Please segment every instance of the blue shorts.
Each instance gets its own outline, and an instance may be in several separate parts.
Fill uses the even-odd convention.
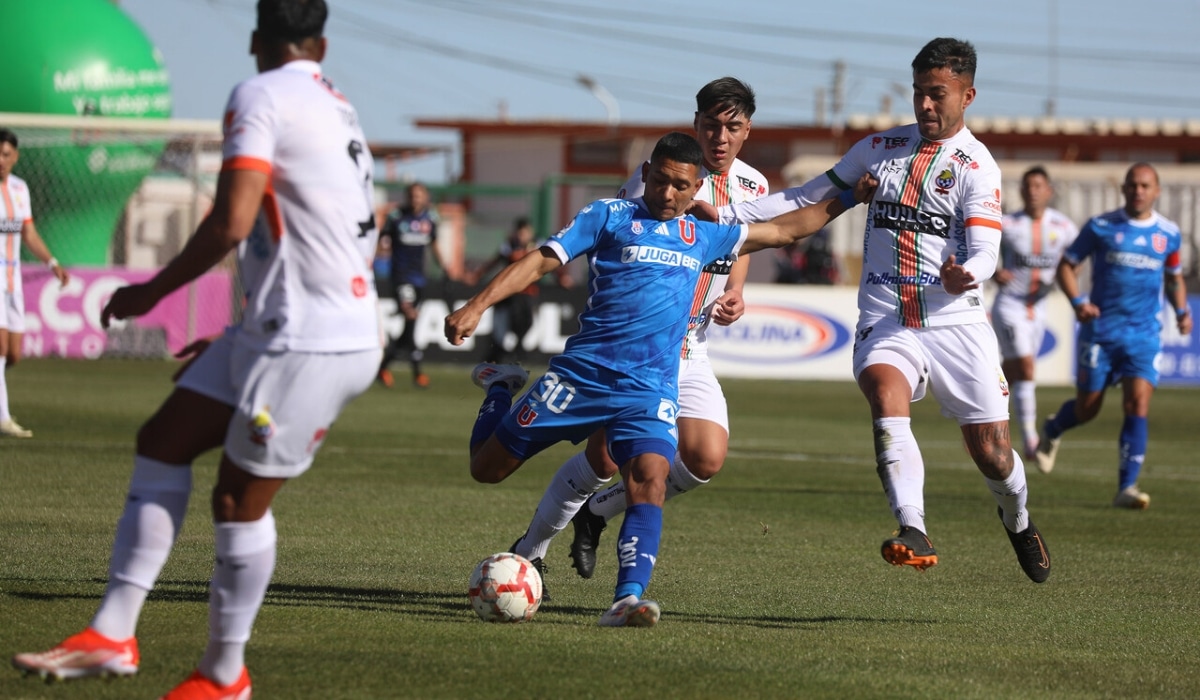
[[[1143,333],[1128,333],[1116,338],[1095,340],[1090,326],[1084,325],[1079,334],[1076,373],[1076,388],[1085,392],[1100,392],[1125,377],[1138,377],[1146,380],[1153,386],[1157,387],[1160,376],[1157,366],[1161,347],[1159,334],[1149,330]]]
[[[549,371],[533,382],[528,390],[515,400],[511,410],[502,420],[495,433],[498,440],[512,454],[522,459],[528,459],[555,443],[566,440],[579,444],[601,427],[605,428],[609,449],[615,462],[620,465],[641,454],[653,453],[673,462],[677,446],[677,385],[652,386],[624,374],[563,361],[557,357]]]

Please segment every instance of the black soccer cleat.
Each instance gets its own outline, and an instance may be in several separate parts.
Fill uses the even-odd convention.
[[[570,547],[570,555],[573,567],[581,577],[587,579],[592,577],[596,563],[598,546],[601,534],[606,527],[606,520],[601,516],[595,514],[589,509],[590,497],[571,520],[574,527],[574,538]]]
[[[885,560],[896,566],[912,566],[921,572],[937,564],[938,558],[935,550],[925,533],[914,527],[902,526],[894,537],[884,541],[881,547],[881,554]]]
[[[1021,567],[1028,577],[1036,583],[1043,583],[1048,579],[1051,569],[1051,559],[1043,537],[1030,518],[1027,528],[1020,533],[1013,533],[1005,526],[1005,531],[1009,538]],[[1003,521],[1003,510],[998,507],[998,514]]]
[[[529,559],[530,563],[538,572],[542,581],[542,593],[541,602],[546,603],[550,602],[552,598],[549,593],[546,583],[548,568],[541,557]],[[524,534],[510,546],[508,552],[516,554],[516,547],[524,537]]]

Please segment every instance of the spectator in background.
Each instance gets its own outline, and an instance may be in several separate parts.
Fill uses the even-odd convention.
[[[494,305],[490,346],[485,357],[485,362],[506,363],[513,355],[518,361],[524,357],[523,342],[533,324],[539,290],[538,283],[533,283],[520,292]],[[527,217],[518,217],[514,222],[512,229],[493,257],[467,276],[466,282],[473,286],[495,269],[502,269],[538,249],[533,226]],[[565,272],[566,268],[559,268],[557,278],[560,285],[568,288],[571,284],[570,278]],[[506,347],[506,338],[510,331],[516,336],[515,344],[511,353]]]
[[[394,386],[394,378],[389,369],[390,364],[403,352],[407,351],[412,373],[412,383],[419,388],[429,387],[429,377],[422,370],[423,351],[416,347],[414,340],[415,323],[428,279],[425,270],[426,249],[431,252],[438,265],[450,280],[455,279],[437,247],[437,231],[439,220],[436,211],[430,206],[431,200],[427,187],[419,182],[409,184],[406,189],[406,202],[389,213],[380,234],[381,246],[391,250],[391,279],[394,285],[399,312],[404,318],[404,327],[400,336],[388,343],[378,370],[378,379],[385,387]]]
[[[24,329],[24,303],[19,253],[22,242],[33,255],[47,265],[63,287],[69,280],[69,274],[51,254],[39,234],[33,221],[28,186],[24,180],[11,173],[19,158],[18,139],[15,133],[5,128],[0,128],[0,225],[0,287],[4,288],[0,300],[0,437],[31,438],[33,433],[19,425],[10,413],[5,373],[8,366],[14,366],[21,360]]]

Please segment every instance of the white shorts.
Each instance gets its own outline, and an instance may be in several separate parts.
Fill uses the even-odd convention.
[[[907,328],[889,319],[860,321],[856,330],[852,369],[856,380],[866,367],[877,364],[887,364],[902,371],[910,384],[913,403],[924,397],[927,385],[940,405],[942,414],[957,421],[960,425],[1008,421],[1009,415],[1008,386],[1001,368],[995,333],[987,322],[926,328]]]
[[[679,393],[677,417],[700,419],[716,423],[729,432],[727,403],[720,385],[707,357],[681,360],[678,378]]]
[[[177,387],[194,391],[235,408],[225,439],[224,451],[233,463],[253,475],[268,478],[293,478],[307,470],[331,426],[345,406],[369,387],[375,376],[383,352],[379,348],[354,352],[320,353],[265,351],[249,348],[237,340],[238,330],[230,329],[205,350],[178,380]]]
[[[1000,294],[994,303],[992,313],[992,323],[999,342],[1000,353],[1003,359],[1008,360],[1026,357],[1036,357],[1040,349],[1045,329],[1045,303],[1038,303],[1031,307],[1026,305],[1022,300]]]
[[[20,291],[13,293],[5,291],[0,302],[0,329],[4,329],[11,333],[25,333],[25,313],[23,295]]]

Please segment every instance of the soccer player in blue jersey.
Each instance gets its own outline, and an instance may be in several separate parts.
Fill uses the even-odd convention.
[[[1137,163],[1128,170],[1122,187],[1125,207],[1093,218],[1083,227],[1078,238],[1066,251],[1057,268],[1057,281],[1070,299],[1080,325],[1076,371],[1077,394],[1044,423],[1037,455],[1042,472],[1052,470],[1063,432],[1091,420],[1100,412],[1106,387],[1121,381],[1125,419],[1120,433],[1118,490],[1112,505],[1121,508],[1146,509],[1151,498],[1136,485],[1147,449],[1149,404],[1160,375],[1154,363],[1161,348],[1160,298],[1164,291],[1175,311],[1178,332],[1189,335],[1193,323],[1182,278],[1180,259],[1181,236],[1179,227],[1152,209],[1161,189],[1156,169],[1146,163]],[[1077,270],[1089,256],[1093,262],[1091,296],[1081,294]]]
[[[628,505],[617,543],[619,567],[613,606],[600,617],[600,626],[652,627],[661,614],[656,602],[642,599],[658,555],[666,479],[677,449],[679,341],[686,331],[693,293],[704,265],[736,253],[745,254],[768,247],[780,247],[814,233],[847,208],[868,198],[874,188],[869,177],[838,198],[820,202],[759,225],[717,225],[684,215],[701,183],[702,149],[693,137],[675,132],[660,138],[645,169],[646,194],[635,200],[602,199],[585,206],[568,225],[532,254],[504,269],[488,286],[445,320],[446,340],[457,346],[471,335],[486,309],[575,258],[586,254],[591,272],[588,303],[580,317],[580,329],[529,390],[514,402],[511,393],[523,386],[528,375],[517,366],[479,364],[472,376],[487,393],[471,435],[471,474],[478,481],[497,484],[534,455],[561,440],[581,442],[603,426],[611,455],[621,467]]]

